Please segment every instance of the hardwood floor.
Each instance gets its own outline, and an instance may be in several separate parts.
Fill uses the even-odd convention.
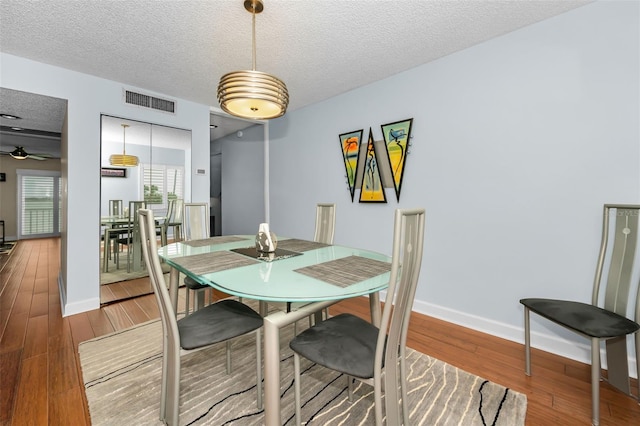
[[[83,389],[77,349],[80,342],[159,317],[154,295],[150,295],[112,304],[97,310],[62,318],[57,284],[60,244],[59,239],[21,240],[0,275],[0,425],[89,425],[90,421]],[[523,371],[524,357],[522,345],[484,334],[419,314],[412,314],[408,346],[470,372],[526,394],[528,398],[526,425],[590,425],[590,401],[589,366],[537,350],[532,352],[533,376],[528,378]],[[633,399],[612,389],[604,382],[601,386],[601,425],[640,425],[640,405]],[[331,314],[348,311],[367,318],[368,302],[363,298],[340,303],[331,308]]]

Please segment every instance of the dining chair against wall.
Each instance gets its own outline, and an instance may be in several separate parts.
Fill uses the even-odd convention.
[[[159,308],[163,331],[163,349],[160,420],[169,425],[178,425],[179,413],[181,357],[195,351],[207,348],[214,344],[224,342],[255,331],[256,339],[256,360],[257,408],[262,410],[262,379],[261,330],[263,323],[262,317],[247,305],[231,299],[225,299],[205,307],[190,315],[179,320],[175,316],[163,275],[159,256],[155,231],[155,221],[151,210],[142,209],[138,211],[141,226],[142,252]],[[226,361],[227,365],[227,373],[231,373],[231,356],[229,344],[227,347]]]
[[[184,210],[182,218],[182,229],[184,240],[193,240],[209,238],[209,205],[206,203],[184,203]],[[186,296],[185,315],[189,315],[190,293],[194,292],[193,305],[193,311],[197,311],[196,300],[196,293],[199,292],[205,293],[212,288],[210,286],[201,284],[187,276],[184,280],[186,291]]]
[[[314,237],[314,241],[317,242],[331,245],[333,244],[335,229],[335,217],[336,207],[335,203],[318,203],[316,207],[316,213]],[[287,302],[269,302],[275,307],[280,310],[285,311],[288,309],[296,309],[299,304]],[[309,326],[313,326],[314,314],[309,317]],[[328,308],[323,309],[324,318],[328,318]],[[297,323],[294,323],[294,334],[297,334]]]
[[[335,229],[335,215],[336,205],[333,203],[318,203],[316,209],[316,219],[314,237],[314,241],[329,244],[333,244]]]
[[[141,253],[135,253],[135,247],[140,243],[139,217],[137,213],[139,209],[146,209],[146,201],[130,201],[128,209],[128,225],[126,234],[118,238],[118,243],[122,245],[126,245],[128,249],[127,252],[127,273],[131,272],[131,267],[134,262],[135,255],[141,257]],[[119,268],[119,261],[118,266]]]
[[[397,209],[395,213],[391,271],[380,327],[374,325],[352,314],[341,314],[321,322],[302,332],[289,343],[294,353],[294,370],[295,416],[297,425],[301,425],[300,366],[300,356],[320,365],[347,375],[349,384],[349,400],[352,399],[352,378],[374,385],[374,392],[376,425],[382,425],[382,374],[386,376],[385,395],[387,425],[409,425],[409,414],[407,400],[405,354],[408,326],[421,266],[424,240],[425,209]],[[402,420],[398,407],[402,400]],[[398,393],[398,381],[400,385],[400,397]]]
[[[640,400],[640,396],[635,397],[631,391],[628,366],[627,337],[635,333],[635,344],[637,377],[640,377],[640,338],[638,334],[640,318],[640,282],[631,282],[634,271],[634,263],[638,255],[637,250],[640,209],[640,205],[628,205],[604,204],[602,236],[592,292],[591,304],[582,302],[541,298],[526,298],[519,300],[524,307],[525,351],[525,373],[531,376],[530,339],[530,311],[591,340],[591,382],[592,404],[592,425],[599,425],[599,383],[602,378],[601,371],[600,351],[601,341],[605,341],[608,371],[606,380],[616,388],[630,396]],[[632,305],[634,321],[627,317],[628,305]],[[606,284],[602,286],[602,275],[606,270],[608,275]],[[636,294],[635,307],[632,298]],[[640,383],[637,391],[640,395]],[[609,219],[613,217],[613,225]]]

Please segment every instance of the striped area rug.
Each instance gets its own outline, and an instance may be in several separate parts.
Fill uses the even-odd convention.
[[[153,321],[135,327],[81,343],[79,349],[83,379],[93,425],[158,425],[161,373],[161,323]],[[411,425],[523,425],[526,413],[526,396],[466,372],[409,348],[407,363]],[[225,368],[224,344],[182,357],[180,417],[180,425],[263,425],[263,412],[256,409],[255,372],[255,343],[251,335],[236,339],[232,347],[233,373],[227,376]],[[302,359],[302,409],[303,425],[374,425],[373,389],[360,383],[355,389],[353,402],[348,402],[345,376],[327,370]],[[281,331],[281,388],[282,420],[285,425],[294,425],[293,388],[293,358],[287,344],[293,333],[291,327]]]

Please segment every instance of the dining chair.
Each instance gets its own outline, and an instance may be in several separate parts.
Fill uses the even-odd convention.
[[[530,311],[535,313],[578,334],[591,340],[591,370],[592,424],[598,426],[600,406],[599,396],[600,380],[605,380],[619,390],[640,401],[640,383],[637,397],[632,394],[630,386],[627,349],[627,336],[635,333],[636,373],[640,378],[640,337],[638,333],[640,326],[640,282],[632,283],[632,279],[637,252],[640,210],[640,205],[605,204],[603,213],[602,236],[592,292],[591,303],[543,298],[526,298],[519,300],[524,307],[525,353],[525,374],[531,376],[530,337]],[[607,362],[607,379],[601,376],[601,341],[605,342]],[[602,286],[602,275],[606,271],[608,275],[606,284]],[[632,307],[634,314],[627,314],[628,306]],[[637,294],[634,307],[632,297]]]
[[[408,326],[421,266],[424,240],[425,209],[396,209],[395,214],[391,269],[381,322],[379,327],[354,315],[346,313],[329,318],[302,332],[290,341],[290,347],[294,353],[294,384],[296,425],[301,425],[301,375],[300,360],[301,356],[319,365],[345,374],[348,378],[349,400],[352,401],[352,383],[354,378],[374,386],[375,424],[382,425],[382,375],[386,376],[385,395],[387,425],[409,425],[409,415],[407,399],[405,355]],[[402,404],[402,419],[399,410],[400,399]],[[400,397],[398,393],[398,381],[400,385]]]
[[[262,373],[261,330],[263,323],[262,317],[247,305],[231,299],[221,300],[179,320],[175,316],[161,266],[155,232],[155,222],[152,211],[147,209],[138,209],[143,255],[159,308],[163,331],[163,348],[160,420],[169,425],[178,425],[179,415],[180,382],[181,368],[181,357],[193,352],[207,348],[217,343],[228,342],[232,339],[254,331],[256,336],[256,361],[257,407],[262,410]],[[227,344],[226,357],[227,373],[231,373],[231,356],[230,345]]]
[[[316,207],[316,214],[314,236],[314,241],[317,242],[331,245],[333,243],[335,231],[335,223],[336,203],[318,203]],[[290,310],[294,310],[301,305],[305,305],[305,303],[277,302],[270,302],[272,306],[282,311]],[[309,326],[313,326],[315,314],[308,317],[309,321]],[[323,317],[327,319],[329,315],[328,308],[323,309]],[[294,323],[294,334],[297,334],[297,323]]]
[[[184,203],[182,221],[182,231],[184,240],[193,240],[209,238],[209,207],[208,203]],[[194,313],[198,309],[197,302],[196,293],[200,292],[205,293],[209,290],[212,290],[210,286],[198,283],[190,277],[186,276],[184,282],[186,289],[186,298],[185,315],[189,315],[190,297],[190,293],[193,293],[193,309]]]

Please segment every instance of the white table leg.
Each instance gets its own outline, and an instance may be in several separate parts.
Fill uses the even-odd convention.
[[[369,295],[370,308],[371,316],[371,320],[372,324],[379,328],[381,320],[381,310],[379,296],[379,292],[375,292],[370,294]]]

